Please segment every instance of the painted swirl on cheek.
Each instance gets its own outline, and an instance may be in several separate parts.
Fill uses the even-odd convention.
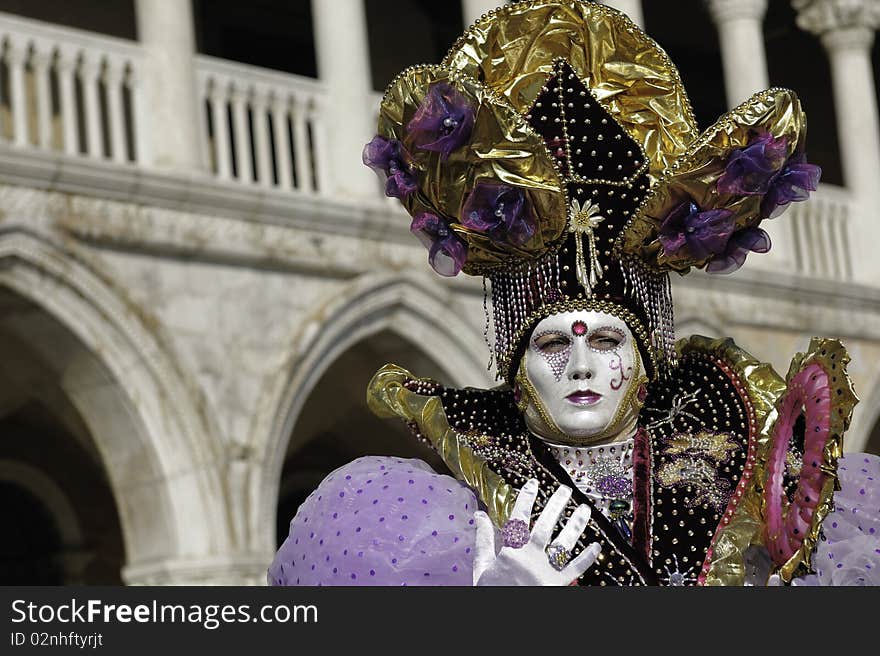
[[[623,370],[622,358],[619,352],[614,351],[612,359],[609,363],[609,369],[620,372],[620,380],[615,380],[613,377],[610,383],[611,390],[618,391],[621,388],[625,381],[629,380],[632,374],[632,367],[627,367],[626,371]]]

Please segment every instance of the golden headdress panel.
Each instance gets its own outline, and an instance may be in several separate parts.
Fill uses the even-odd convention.
[[[778,208],[772,201],[785,200],[770,193],[755,193],[746,186],[766,181],[765,168],[798,167],[806,136],[806,117],[794,92],[786,89],[770,89],[756,94],[720,119],[700,136],[676,163],[669,175],[661,179],[625,228],[619,240],[623,251],[638,256],[656,268],[686,272],[691,266],[704,267],[713,254],[705,255],[695,248],[669,248],[675,228],[669,224],[669,217],[675,214],[677,207],[692,204],[699,208],[726,213],[733,235],[754,228]]]
[[[525,115],[553,72],[556,60],[565,60],[603,106],[634,140],[642,145],[649,159],[651,176],[657,177],[672,165],[699,133],[690,104],[676,69],[664,51],[625,15],[598,3],[544,0],[510,4],[489,13],[476,22],[454,45],[442,63],[445,67],[466,73],[507,98],[513,107]]]
[[[450,227],[467,245],[467,261],[462,269],[469,274],[484,273],[513,259],[529,260],[545,254],[564,232],[566,225],[566,198],[561,180],[541,137],[504,98],[467,76],[438,66],[419,66],[406,69],[389,86],[382,101],[379,123],[379,135],[387,140],[397,140],[408,155],[406,160],[412,176],[420,182],[418,191],[400,199],[414,218],[427,212],[447,221]],[[468,221],[467,198],[482,191],[491,194],[502,187],[524,194],[517,199],[508,191],[509,202],[523,202],[535,216],[529,227],[523,223],[520,233],[500,235],[489,230],[476,230],[481,224]],[[451,111],[467,134],[467,139],[456,139],[454,132],[449,131],[449,148],[445,148],[435,131],[421,128],[430,124],[433,116],[447,118]]]

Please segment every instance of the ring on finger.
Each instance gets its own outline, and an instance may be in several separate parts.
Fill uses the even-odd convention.
[[[546,552],[551,566],[558,571],[562,571],[569,562],[571,555],[570,551],[558,542],[552,542],[547,548]]]
[[[525,521],[518,519],[510,519],[504,525],[501,532],[504,546],[516,549],[521,548],[527,544],[530,538],[529,528]]]

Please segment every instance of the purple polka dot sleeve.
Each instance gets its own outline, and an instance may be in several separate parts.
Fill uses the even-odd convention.
[[[268,585],[372,585],[387,586],[410,585],[471,585],[475,531],[473,512],[478,509],[476,497],[468,487],[448,476],[438,474],[420,460],[371,456],[358,459],[331,473],[304,502],[291,522],[288,536],[277,552],[267,574]]]
[[[796,585],[880,586],[880,457],[864,453],[850,453],[839,459],[838,473],[841,489],[834,494],[834,509],[822,522],[822,537],[813,555],[813,567],[816,573],[796,579],[792,583]]]

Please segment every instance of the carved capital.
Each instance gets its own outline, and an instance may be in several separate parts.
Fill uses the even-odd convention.
[[[767,7],[767,0],[706,0],[706,6],[714,22],[719,26],[723,25],[726,22],[739,19],[750,19],[759,23],[763,21]]]
[[[843,32],[860,39],[858,43],[848,47],[864,47],[864,32],[872,34],[880,25],[880,2],[876,0],[792,0],[792,5],[798,12],[797,23],[800,28],[821,37],[833,32]],[[848,39],[836,39],[833,44],[838,45],[845,43]]]

